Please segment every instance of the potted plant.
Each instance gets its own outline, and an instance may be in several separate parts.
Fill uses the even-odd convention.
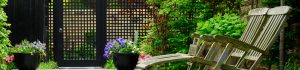
[[[118,70],[133,70],[135,67],[138,61],[139,55],[139,48],[137,46],[137,33],[135,33],[135,40],[133,43],[132,41],[121,38],[113,39],[113,40],[108,42],[105,47],[104,51],[106,52],[103,54],[104,58],[113,58],[113,62],[115,66]]]
[[[31,43],[29,41],[25,40],[23,40],[20,44],[16,45],[15,46],[15,47],[10,48],[10,52],[13,53],[14,57],[15,58],[13,62],[17,65],[15,66],[21,70],[34,70],[38,67],[39,63],[39,61],[41,54],[45,55],[45,44],[41,43],[40,41],[36,41]]]

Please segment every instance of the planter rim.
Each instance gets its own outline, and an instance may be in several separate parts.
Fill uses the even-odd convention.
[[[38,53],[22,53],[16,52],[18,53],[14,52],[12,53],[15,54],[40,54]]]
[[[138,53],[112,53],[115,54],[140,54]]]

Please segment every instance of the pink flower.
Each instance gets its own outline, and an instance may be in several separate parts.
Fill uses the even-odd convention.
[[[7,64],[10,64],[14,59],[14,55],[10,56],[8,56],[4,57],[4,59]]]
[[[152,57],[151,55],[142,54],[140,55],[138,60],[141,61],[146,59]]]

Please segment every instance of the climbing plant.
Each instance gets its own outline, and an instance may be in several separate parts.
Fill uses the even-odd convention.
[[[3,58],[7,56],[8,56],[8,46],[10,46],[10,41],[8,37],[10,33],[9,29],[8,31],[7,28],[8,27],[11,25],[6,23],[7,19],[7,17],[4,11],[3,7],[6,6],[7,2],[7,0],[0,0],[0,70],[7,70],[7,65],[4,59],[3,61]]]

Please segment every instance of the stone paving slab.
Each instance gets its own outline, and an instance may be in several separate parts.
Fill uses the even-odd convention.
[[[107,70],[109,69],[104,69],[100,67],[59,67],[59,69],[57,70]]]

